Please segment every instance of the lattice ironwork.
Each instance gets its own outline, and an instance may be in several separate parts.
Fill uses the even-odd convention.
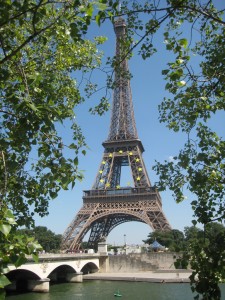
[[[84,191],[83,200],[83,206],[67,228],[63,235],[62,248],[66,248],[71,250],[79,248],[82,241],[87,232],[90,231],[90,235],[88,243],[88,247],[95,247],[98,242],[106,238],[115,227],[123,223],[133,221],[141,222],[149,225],[152,229],[169,230],[171,227],[162,210],[162,204],[160,195],[156,189],[152,187],[148,175],[143,159],[142,154],[144,150],[142,143],[138,138],[134,116],[131,91],[129,78],[123,75],[129,72],[127,60],[122,60],[122,54],[121,41],[125,39],[126,31],[126,25],[124,19],[120,18],[114,24],[116,36],[116,56],[119,63],[119,68],[115,70],[115,82],[116,86],[114,90],[112,113],[109,135],[107,141],[103,142],[104,151],[102,160],[100,164],[98,172],[91,190]],[[131,187],[120,187],[121,175],[121,170],[123,166],[130,166],[131,173],[133,182]]]
[[[116,35],[116,50],[117,68],[115,71],[115,87],[113,96],[113,100],[111,120],[110,130],[109,132],[108,141],[110,141],[136,139],[138,138],[134,115],[132,96],[129,78],[128,62],[124,58],[126,49],[122,46],[126,36],[126,26],[125,21],[120,17],[114,24],[114,28]]]

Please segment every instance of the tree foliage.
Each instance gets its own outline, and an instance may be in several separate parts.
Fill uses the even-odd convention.
[[[152,232],[148,235],[148,239],[144,240],[143,242],[150,245],[156,240],[163,246],[167,248],[168,248],[169,251],[176,251],[174,252],[184,251],[185,247],[184,238],[184,233],[176,229],[172,229],[171,231],[166,231],[156,230]]]
[[[44,226],[37,226],[31,229],[21,229],[20,232],[25,235],[35,238],[41,246],[43,251],[48,252],[58,252],[60,251],[61,239],[62,236],[60,234],[56,234]]]
[[[98,51],[98,46],[104,42],[105,38],[97,35],[92,41],[85,36],[93,19],[99,24],[106,13],[107,6],[104,1],[71,0],[73,1],[31,0],[21,1],[1,0],[0,5],[0,125],[1,131],[0,142],[0,241],[4,246],[0,251],[0,273],[5,274],[7,263],[15,263],[14,256],[25,258],[25,254],[31,254],[31,249],[36,250],[39,246],[33,247],[30,239],[21,238],[18,245],[17,226],[23,225],[28,226],[33,225],[33,217],[35,213],[43,216],[48,214],[48,203],[50,199],[56,198],[60,189],[67,190],[69,186],[74,187],[76,180],[81,180],[83,176],[78,167],[79,159],[79,154],[86,154],[86,144],[85,139],[75,119],[76,115],[75,108],[84,100],[79,89],[79,80],[83,73],[90,71],[100,66],[102,53]],[[6,282],[4,277],[0,277],[0,292]],[[73,143],[67,144],[66,136],[70,134]],[[117,4],[112,2],[112,10],[116,9]],[[18,262],[24,262],[24,258]]]
[[[42,216],[47,214],[48,201],[57,197],[60,188],[67,189],[69,184],[75,185],[75,179],[82,179],[82,175],[78,169],[78,154],[81,150],[85,154],[85,141],[79,128],[75,121],[75,113],[74,108],[83,101],[78,88],[76,79],[70,75],[74,72],[80,70],[87,71],[99,66],[101,57],[96,47],[105,40],[98,36],[93,42],[83,37],[90,23],[92,5],[84,8],[79,1],[69,4],[63,1],[54,2],[48,1],[11,1],[3,1],[1,19],[1,58],[0,63],[2,80],[1,85],[1,104],[0,108],[2,133],[1,138],[1,184],[0,188],[1,198],[7,200],[14,212],[20,225],[29,225],[32,218],[31,205],[34,212]],[[63,126],[67,120],[72,130],[67,129],[68,134],[71,133],[74,143],[67,145],[64,138]],[[65,154],[65,150],[70,151],[72,159]]]
[[[213,295],[212,299],[220,299],[221,295],[220,289],[218,283],[224,282],[225,275],[224,264],[224,260],[225,254],[224,250],[225,234],[225,229],[223,225],[216,223],[208,223],[203,231],[200,238],[192,239],[189,244],[188,250],[188,254],[190,262],[191,267],[193,270],[191,277],[191,282],[196,284],[192,287],[193,291],[196,291],[203,296],[203,299],[209,299],[209,295]],[[195,276],[198,276],[198,280],[196,280]]]
[[[120,12],[117,11],[117,1],[90,1],[80,0],[65,1],[37,0],[18,1],[2,0],[0,4],[0,88],[0,125],[1,129],[0,144],[0,199],[1,203],[0,218],[0,240],[6,244],[1,253],[1,274],[5,273],[2,264],[10,260],[4,261],[11,250],[9,240],[13,238],[17,224],[29,226],[33,221],[33,214],[47,215],[48,209],[48,201],[57,197],[59,190],[74,186],[76,180],[83,179],[78,167],[78,153],[85,153],[86,142],[75,119],[74,107],[83,101],[77,82],[73,76],[79,72],[86,72],[99,66],[101,57],[96,47],[104,41],[101,36],[92,41],[84,37],[93,18],[100,26],[106,18],[112,19],[114,12],[127,18],[128,37],[124,42],[124,56],[130,56],[133,49],[138,46],[143,60],[151,57],[158,50],[153,36],[160,30],[164,30],[165,47],[174,58],[162,72],[166,82],[165,88],[169,96],[164,99],[159,107],[160,119],[170,130],[186,132],[187,142],[174,157],[173,161],[156,164],[155,169],[160,178],[158,187],[162,189],[171,189],[177,202],[185,200],[185,189],[191,191],[195,198],[191,203],[194,214],[194,223],[202,223],[207,236],[207,226],[214,221],[220,222],[224,221],[225,165],[225,140],[210,125],[209,121],[225,108],[224,94],[225,86],[224,76],[225,38],[224,6],[219,2],[208,0],[197,0],[121,1]],[[193,289],[203,295],[203,299],[221,299],[218,284],[224,277],[222,259],[224,255],[222,232],[217,237],[213,236],[215,248],[207,247],[206,238],[202,244],[192,243],[191,248],[195,273],[198,277],[192,276]],[[74,143],[67,145],[64,139],[64,125],[69,122]],[[95,111],[101,114],[108,106],[105,97]],[[111,76],[107,83],[112,87]],[[67,150],[71,151],[71,155],[66,155]],[[21,248],[29,244],[25,241]],[[111,65],[116,66],[115,58]]]
[[[220,297],[220,291],[218,286],[218,282],[224,282],[224,267],[223,262],[225,253],[222,250],[224,246],[225,236],[225,227],[219,223],[208,223],[204,229],[201,229],[195,226],[187,227],[184,228],[184,233],[176,229],[169,231],[165,231],[157,230],[149,234],[147,239],[142,241],[150,245],[156,240],[170,251],[180,253],[176,258],[175,265],[176,268],[185,268],[189,267],[194,270],[190,278],[195,284],[192,291],[196,291],[204,297],[208,297],[208,293],[215,294],[215,297]],[[207,263],[207,269],[202,268],[202,265]],[[200,276],[197,282],[195,278],[196,275]],[[210,262],[206,262],[210,257]]]
[[[4,299],[5,297],[4,287],[10,283],[5,274],[9,272],[8,264],[12,264],[18,267],[26,262],[26,255],[32,255],[35,262],[37,262],[38,258],[38,251],[42,250],[41,245],[32,237],[22,234],[17,231],[18,224],[17,224],[14,216],[11,210],[7,209],[3,206],[1,206],[0,232],[0,299]]]
[[[127,16],[130,41],[129,54],[135,47],[139,47],[139,52],[143,59],[151,57],[157,50],[157,45],[154,38],[157,33],[163,31],[165,47],[169,54],[170,60],[162,73],[166,81],[165,88],[167,95],[159,105],[160,121],[165,123],[168,128],[176,132],[181,131],[187,136],[187,140],[183,147],[178,153],[174,154],[173,161],[158,162],[154,168],[159,177],[158,187],[162,190],[168,188],[172,191],[175,198],[178,203],[185,200],[185,191],[189,190],[193,196],[192,204],[194,219],[193,224],[201,223],[205,229],[212,222],[223,222],[225,215],[224,204],[225,194],[225,142],[224,137],[216,131],[213,122],[225,110],[225,83],[224,78],[225,36],[224,5],[221,1],[188,0],[168,0],[166,1],[140,1],[124,2],[121,6],[121,15]],[[202,294],[203,299],[220,299],[218,284],[224,276],[222,269],[219,265],[212,269],[211,262],[219,258],[218,250],[222,258],[225,250],[220,247],[220,240],[214,240],[217,251],[207,251],[205,244],[192,246],[193,254],[195,258],[198,277],[192,277],[193,289]],[[205,277],[209,278],[204,284]],[[202,259],[203,255],[207,259]]]

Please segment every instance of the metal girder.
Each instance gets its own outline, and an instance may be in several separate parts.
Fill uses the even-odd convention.
[[[137,221],[147,224],[153,229],[167,230],[171,229],[169,223],[163,213],[161,208],[161,204],[158,192],[153,190],[154,189],[140,191],[133,189],[133,192],[129,193],[122,193],[126,190],[121,189],[116,193],[117,201],[112,198],[116,194],[97,194],[96,197],[92,195],[86,196],[84,198],[84,205],[72,223],[68,228],[70,234],[63,234],[63,248],[78,249],[81,242],[85,234],[91,229],[91,232],[88,243],[91,247],[96,246],[97,242],[107,238],[109,234],[115,227],[124,222]]]
[[[151,186],[147,171],[144,163],[142,155],[142,151],[139,140],[133,140],[131,145],[121,145],[121,148],[117,143],[116,146],[108,142],[104,153],[103,158],[101,163],[92,189],[100,189],[115,188],[120,185],[121,167],[124,166],[130,166],[133,179],[133,185],[136,187],[149,187]]]

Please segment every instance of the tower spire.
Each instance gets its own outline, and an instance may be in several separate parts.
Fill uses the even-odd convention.
[[[132,100],[132,96],[129,77],[129,72],[127,59],[125,57],[124,49],[123,44],[126,38],[126,24],[124,18],[118,18],[114,23],[114,29],[116,36],[116,59],[117,65],[115,69],[115,87],[113,95],[113,99],[111,121],[109,134],[107,142],[108,141],[138,139],[137,131],[134,117],[134,113]]]

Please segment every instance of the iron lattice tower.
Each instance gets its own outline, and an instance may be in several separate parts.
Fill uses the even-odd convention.
[[[120,17],[114,24],[114,28],[116,35],[116,57],[119,64],[119,68],[115,70],[115,87],[113,97],[113,103],[110,129],[108,139],[103,143],[104,151],[102,160],[94,183],[91,190],[84,191],[83,200],[83,206],[67,228],[63,235],[62,248],[73,250],[79,249],[82,240],[86,233],[90,230],[90,235],[88,243],[89,247],[94,248],[99,241],[105,240],[111,231],[117,226],[125,222],[134,221],[142,222],[148,224],[152,229],[167,230],[171,228],[162,210],[162,205],[161,198],[157,190],[151,185],[145,165],[142,156],[144,149],[142,143],[138,138],[134,116],[130,83],[127,75],[128,71],[128,63],[126,59],[122,59],[122,51],[121,42],[126,36],[126,22]],[[120,187],[121,169],[124,166],[130,166],[134,187]]]

